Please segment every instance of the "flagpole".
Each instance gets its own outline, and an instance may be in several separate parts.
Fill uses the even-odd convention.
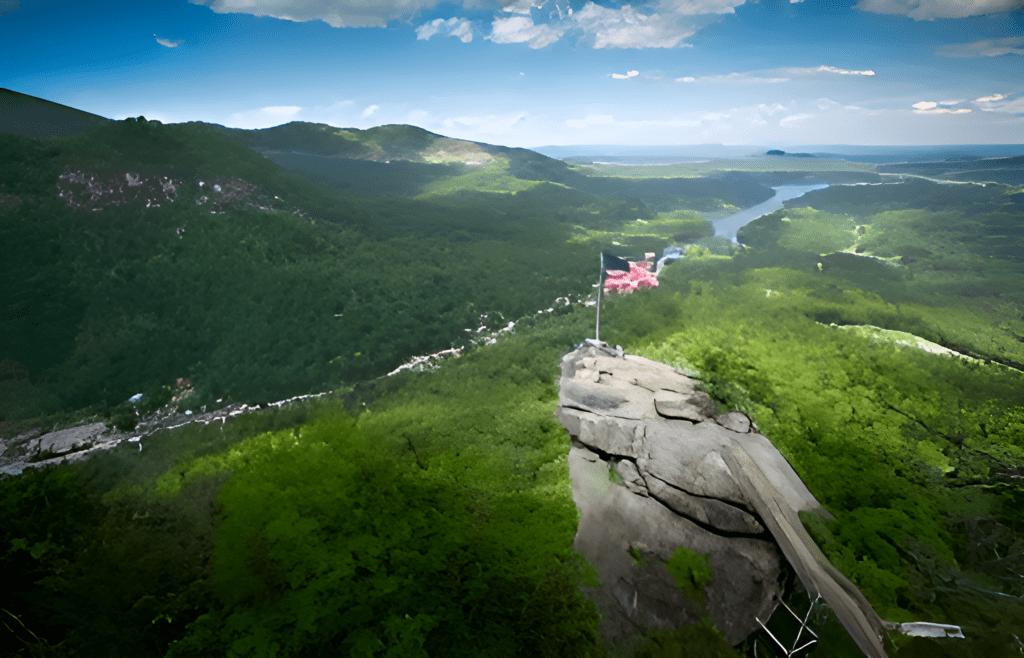
[[[595,340],[600,342],[600,321],[601,305],[603,294],[604,264],[603,265],[604,255],[602,251],[600,261],[601,268],[599,274],[599,286],[598,284],[599,294],[597,304],[596,329]]]

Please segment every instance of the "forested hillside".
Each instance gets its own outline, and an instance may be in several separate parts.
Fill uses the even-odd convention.
[[[711,228],[678,193],[660,209],[633,196],[600,194],[526,176],[512,158],[484,175],[465,163],[399,163],[440,168],[421,187],[359,195],[285,171],[219,127],[128,120],[73,138],[42,140],[0,134],[0,238],[5,245],[0,392],[4,432],[83,419],[114,419],[134,392],[164,404],[177,377],[191,377],[197,393],[168,407],[191,410],[227,398],[256,401],[303,392],[333,390],[326,398],[161,432],[83,461],[0,480],[0,639],[5,656],[618,656],[619,648],[600,645],[596,610],[578,590],[594,573],[571,549],[578,519],[566,465],[569,437],[554,417],[560,357],[593,333],[593,308],[585,305],[602,247],[633,257],[669,244],[705,243]],[[693,244],[659,275],[659,288],[604,300],[602,338],[696,375],[723,408],[744,410],[781,451],[836,520],[804,520],[824,552],[887,620],[959,624],[966,640],[887,637],[893,656],[997,656],[1018,653],[1024,633],[1024,495],[1019,484],[1024,456],[1024,219],[1017,187],[914,183],[838,186],[812,193],[744,227],[730,256]],[[776,656],[762,632],[731,648],[711,626],[652,633],[639,656]],[[821,640],[804,654],[822,657],[858,655],[826,608],[811,619]],[[431,371],[384,375],[412,356],[469,342],[480,343]],[[807,611],[807,596],[789,585],[788,604]]]
[[[226,397],[261,399],[317,390],[386,373],[412,356],[463,343],[467,329],[494,328],[563,297],[587,293],[593,273],[593,249],[570,236],[655,215],[638,200],[600,197],[549,183],[533,182],[513,194],[460,189],[418,200],[349,196],[280,169],[216,127],[201,124],[165,125],[131,119],[67,140],[41,140],[1,135],[0,194],[4,210],[0,230],[8,252],[4,262],[4,388],[2,418],[10,420],[97,404],[109,406],[139,391],[152,392],[182,376],[193,379],[200,391],[197,402]]]

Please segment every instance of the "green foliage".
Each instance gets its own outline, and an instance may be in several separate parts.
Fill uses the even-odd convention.
[[[679,656],[685,656],[695,658],[734,658],[741,655],[729,644],[715,627],[708,617],[701,622],[692,626],[681,626],[671,631],[652,629],[648,631],[645,642],[636,654],[638,658],[673,658]]]
[[[359,423],[330,417],[293,432],[265,435],[238,445],[223,462],[199,461],[188,472],[231,470],[235,474],[220,494],[225,518],[218,531],[213,583],[224,610],[196,619],[187,638],[175,645],[170,655],[188,655],[211,643],[230,655],[303,654],[354,652],[369,655],[460,655],[587,655],[596,651],[596,615],[578,592],[577,583],[593,581],[592,569],[582,569],[569,550],[577,519],[564,462],[565,436],[549,413],[555,398],[553,356],[578,329],[578,321],[560,327],[556,317],[527,340],[512,337],[484,351],[474,352],[375,401]]]
[[[744,244],[759,248],[767,248],[778,247],[784,249],[817,253],[828,253],[848,249],[856,243],[855,221],[847,216],[835,215],[808,208],[790,208],[779,210],[756,219],[740,229],[737,234],[737,240]]]
[[[711,582],[713,575],[707,556],[699,554],[684,547],[679,547],[673,553],[669,560],[665,561],[665,565],[673,579],[688,599],[698,604],[703,611],[706,604],[706,595],[703,588]]]
[[[158,391],[178,377],[188,376],[198,387],[192,405],[227,397],[259,401],[299,394],[385,373],[411,357],[460,344],[485,314],[492,325],[500,318],[516,318],[551,304],[558,295],[578,295],[589,289],[592,248],[567,242],[577,202],[597,203],[593,223],[614,223],[637,217],[638,206],[542,184],[517,194],[464,193],[427,201],[350,199],[281,171],[215,128],[198,124],[171,126],[122,122],[51,148],[33,140],[6,140],[5,145],[29,169],[4,169],[0,187],[13,206],[0,222],[0,232],[13,247],[3,265],[7,313],[2,329],[9,338],[0,352],[5,365],[3,415],[7,420],[98,403],[114,406],[138,391]],[[180,180],[177,201],[146,209],[133,202],[106,206],[101,213],[68,208],[49,191],[66,159],[99,176],[124,176],[124,169]],[[269,210],[238,203],[215,215],[200,204],[199,179],[231,174],[258,184],[251,201]],[[295,203],[317,222],[282,211]],[[30,187],[50,176],[46,189]]]

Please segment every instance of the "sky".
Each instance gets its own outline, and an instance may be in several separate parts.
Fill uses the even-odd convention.
[[[0,0],[0,86],[114,119],[140,115],[168,123],[197,120],[253,130],[299,120],[355,128],[408,123],[445,136],[517,147],[589,144],[652,145],[715,144],[781,146],[792,144],[927,145],[1024,143],[1024,0],[565,0],[89,0]]]

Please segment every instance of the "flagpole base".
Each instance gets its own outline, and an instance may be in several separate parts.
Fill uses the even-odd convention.
[[[623,359],[625,354],[623,349],[619,344],[614,347],[603,341],[595,339],[587,338],[584,343],[603,351],[611,356],[613,355]]]

